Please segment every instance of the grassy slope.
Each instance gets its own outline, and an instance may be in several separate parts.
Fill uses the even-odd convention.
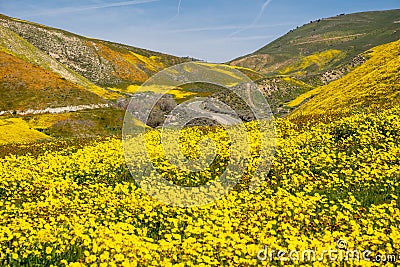
[[[1,131],[0,140],[0,146],[11,143],[31,143],[40,140],[49,139],[50,137],[45,134],[38,131],[28,126],[30,125],[20,118],[0,118],[0,133]]]
[[[368,61],[341,79],[340,79],[320,88],[316,96],[298,109],[290,116],[293,118],[305,118],[329,115],[341,116],[346,114],[363,111],[372,112],[378,110],[390,108],[400,104],[400,80],[399,76],[400,70],[400,41],[390,43],[376,47],[367,52]]]
[[[83,37],[64,31],[37,24],[0,15],[0,86],[0,111],[11,110],[44,109],[50,107],[70,106],[86,104],[97,104],[122,97],[125,89],[132,84],[139,84],[149,78],[153,74],[168,66],[185,61],[181,58],[115,43]],[[1,144],[10,143],[33,142],[43,138],[52,138],[88,137],[120,134],[121,130],[124,111],[119,109],[109,108],[54,115],[48,114],[24,116],[11,118],[7,116],[2,117],[2,137]],[[98,73],[110,78],[107,83],[95,78]],[[117,87],[117,92],[113,92],[107,88],[110,83]],[[108,67],[109,72],[101,72],[102,67]],[[84,53],[91,50],[89,54]]]
[[[221,91],[219,87],[209,83],[206,81],[222,84],[226,86],[234,86],[241,82],[248,82],[249,79],[254,80],[262,79],[264,77],[256,72],[249,69],[238,67],[231,67],[226,65],[222,66],[218,64],[214,64],[202,62],[198,62],[190,65],[185,65],[182,69],[178,66],[174,68],[170,71],[170,75],[174,76],[178,74],[177,71],[179,70],[181,76],[189,77],[194,80],[203,80],[198,82],[183,84],[179,86],[168,86],[168,80],[164,86],[149,86],[131,85],[121,92],[126,92],[131,94],[137,92],[152,92],[160,94],[165,94],[165,93],[173,95],[177,102],[182,102],[190,99],[194,97],[206,97]],[[114,90],[118,88],[110,88]]]
[[[248,67],[265,73],[308,74],[319,72],[337,67],[346,62],[348,62],[357,55],[375,46],[400,39],[399,23],[395,23],[400,16],[400,9],[396,10],[358,13],[319,20],[305,25],[297,29],[290,32],[257,51],[249,55],[233,61],[232,64]]]
[[[99,136],[120,136],[122,131],[123,122],[125,111],[121,109],[107,108],[103,109],[88,110],[63,114],[52,114],[28,116],[24,118],[32,128],[38,130],[51,137],[56,138],[91,138]]]
[[[164,68],[188,60],[182,58],[116,43],[89,38],[81,36],[65,31],[26,21],[19,20],[2,15],[0,15],[0,25],[14,32],[34,46],[43,51],[76,73],[84,77],[98,86],[103,87],[113,86],[111,87],[125,88],[131,84],[136,84],[144,82],[150,76]]]
[[[40,140],[67,140],[75,138],[82,139],[82,138],[91,139],[96,137],[113,136],[121,136],[123,122],[125,111],[121,109],[108,108],[103,109],[85,110],[76,112],[57,114],[51,114],[29,115],[21,117],[16,117],[6,116],[0,117],[0,145],[8,145],[26,143],[33,143]]]
[[[0,30],[2,38],[0,49],[31,63],[37,64],[47,70],[54,71],[63,77],[92,91],[106,99],[114,99],[134,93],[139,85],[156,73],[169,66],[187,61],[187,59],[111,42],[88,38],[57,29],[0,15]],[[262,78],[261,74],[246,68],[238,67],[236,68],[254,80]]]
[[[341,77],[363,63],[365,59],[361,54],[372,47],[400,39],[400,24],[395,23],[400,15],[400,10],[391,10],[389,11],[367,12],[339,16],[315,21],[293,30],[252,54],[243,57],[232,61],[231,64],[251,68],[269,77],[259,82],[261,90],[265,91],[275,115],[279,117],[288,113],[292,109],[316,94],[318,86],[328,83]],[[286,81],[283,79],[296,79],[305,82],[306,86],[300,86]]]
[[[54,107],[74,105],[93,104],[104,102],[100,97],[81,86],[73,83],[61,77],[53,72],[44,69],[38,66],[6,53],[0,51],[0,75],[2,78],[0,81],[0,110],[9,110],[44,109],[50,107]]]
[[[259,88],[267,99],[272,111],[275,115],[279,117],[289,112],[292,107],[284,105],[288,102],[292,100],[294,96],[300,95],[311,90],[312,86],[292,77],[286,77],[278,76],[276,77],[271,77],[258,81]]]

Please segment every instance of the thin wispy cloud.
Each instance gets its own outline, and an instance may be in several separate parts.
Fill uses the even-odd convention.
[[[177,12],[177,16],[180,16],[180,12],[181,8],[182,0],[180,0],[178,1]]]
[[[259,13],[253,21],[252,23],[245,27],[236,31],[229,35],[229,37],[232,37],[238,34],[239,33],[249,29],[254,28],[257,23],[258,23],[265,11],[267,7],[272,1],[273,0],[266,0],[262,6],[260,11]]]
[[[178,0],[178,2],[176,10],[176,14],[167,21],[166,24],[168,24],[173,21],[180,16],[181,12],[181,10],[182,0]]]
[[[263,5],[259,14],[253,23],[254,24],[258,22],[262,16],[265,11],[265,10],[267,7],[272,1],[273,0],[267,0]]]
[[[55,9],[48,10],[41,12],[30,14],[29,17],[48,15],[53,15],[70,13],[74,13],[93,10],[110,8],[119,7],[130,6],[161,1],[159,0],[134,0],[130,1],[125,1],[110,3],[99,4],[87,6],[74,7],[70,7]]]

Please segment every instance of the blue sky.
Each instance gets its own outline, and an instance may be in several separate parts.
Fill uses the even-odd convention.
[[[0,13],[10,16],[19,18],[70,31],[85,36],[118,42],[180,56],[190,56],[212,62],[224,62],[252,52],[258,49],[294,28],[316,19],[361,11],[382,10],[400,8],[400,0],[307,0],[303,1],[293,0],[140,0],[63,0],[59,1],[51,0],[0,0]]]

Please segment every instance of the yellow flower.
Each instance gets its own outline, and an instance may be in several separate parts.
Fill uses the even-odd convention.
[[[53,250],[51,247],[46,247],[46,254],[51,254]]]
[[[123,254],[117,254],[114,256],[115,260],[119,262],[124,260],[125,258]]]
[[[104,252],[100,255],[100,259],[101,261],[105,261],[109,259],[109,253],[110,252],[106,251]]]

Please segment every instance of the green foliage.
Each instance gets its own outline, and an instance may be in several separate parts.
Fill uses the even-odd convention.
[[[55,122],[51,126],[39,129],[47,135],[56,138],[87,138],[99,136],[120,136],[122,132],[122,128],[125,111],[120,109],[107,108],[103,109],[86,110],[70,113],[68,117]],[[25,120],[31,120],[36,116],[26,116]]]

